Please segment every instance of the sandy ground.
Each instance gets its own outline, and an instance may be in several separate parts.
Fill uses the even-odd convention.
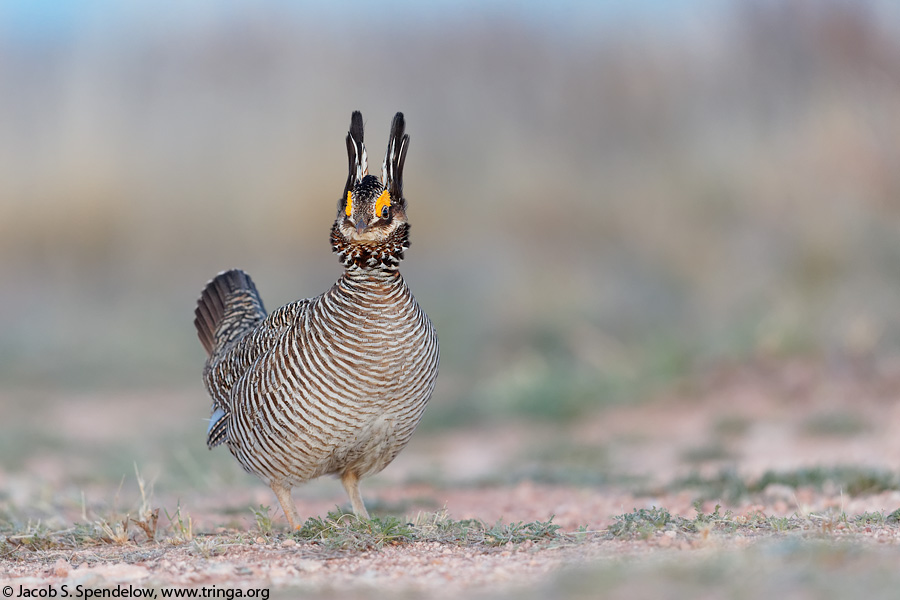
[[[150,502],[171,514],[178,505],[191,517],[193,540],[174,540],[172,519],[161,518],[166,534],[151,542],[135,527],[124,542],[33,550],[6,542],[0,562],[0,581],[19,587],[61,586],[159,588],[186,586],[268,591],[290,597],[298,590],[315,595],[386,596],[398,591],[415,596],[493,595],[591,597],[594,581],[601,581],[611,596],[641,597],[644,582],[657,581],[648,598],[674,580],[703,587],[707,571],[728,570],[728,560],[778,574],[798,542],[820,549],[798,568],[853,576],[858,553],[868,585],[876,585],[881,566],[900,560],[900,528],[896,523],[862,524],[853,517],[867,512],[886,515],[900,507],[898,486],[853,494],[832,482],[803,486],[773,484],[749,494],[711,496],[708,489],[677,483],[687,477],[712,477],[726,471],[751,484],[768,471],[784,473],[817,467],[843,467],[892,474],[900,462],[900,365],[838,365],[796,360],[786,364],[762,363],[725,369],[685,382],[649,401],[609,408],[577,423],[518,423],[449,432],[423,431],[388,470],[365,484],[364,496],[375,514],[412,518],[419,513],[445,509],[452,519],[476,518],[486,522],[545,521],[551,517],[566,535],[551,540],[490,547],[431,543],[407,543],[366,550],[331,551],[289,538],[281,511],[272,510],[273,532],[262,536],[247,506],[278,506],[268,489],[241,474],[225,457],[200,469],[189,485],[166,481],[166,464],[145,466],[157,483]],[[0,470],[0,518],[21,524],[30,519],[60,530],[108,510],[93,498],[113,498],[134,515],[140,500],[133,483],[86,476],[91,455],[66,454],[66,445],[27,453],[19,466]],[[640,508],[663,507],[673,514],[693,519],[697,500],[702,511],[729,510],[735,522],[758,515],[805,518],[805,525],[788,532],[711,529],[697,533],[661,531],[645,536],[615,538],[606,531],[616,517]],[[96,427],[105,420],[128,422],[142,398],[119,398],[111,411],[108,398],[83,398],[77,411],[68,403],[45,401],[39,410],[60,410],[61,435],[72,444],[99,444],[100,454],[124,440],[119,427]],[[338,482],[324,479],[294,491],[300,514],[321,516],[346,502]],[[740,569],[730,580],[735,595],[768,593],[755,578],[740,586]],[[687,564],[699,569],[686,579],[676,573]],[[800,596],[814,578],[793,588]],[[176,406],[185,399],[175,394],[166,401]],[[151,429],[159,413],[144,422]],[[825,582],[825,591],[841,589]],[[868,590],[878,598],[881,587]]]

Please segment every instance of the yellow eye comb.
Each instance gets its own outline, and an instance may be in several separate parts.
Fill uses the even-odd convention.
[[[391,199],[388,190],[384,190],[378,198],[377,197],[375,208],[375,213],[376,217],[382,217],[382,211],[385,206],[391,206]]]

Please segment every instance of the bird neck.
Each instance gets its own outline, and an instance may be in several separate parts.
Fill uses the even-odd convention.
[[[342,302],[349,305],[360,305],[368,307],[406,302],[409,290],[401,274],[397,271],[362,269],[352,267],[347,269],[332,289],[331,296],[343,298]]]
[[[351,287],[367,287],[388,288],[404,284],[404,280],[398,270],[394,269],[383,269],[361,268],[353,265],[345,269],[340,281],[347,284]]]

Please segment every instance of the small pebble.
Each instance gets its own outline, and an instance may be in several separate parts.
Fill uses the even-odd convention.
[[[70,566],[68,562],[63,558],[59,558],[54,564],[53,568],[53,572],[55,576],[60,577],[66,577],[70,571]]]

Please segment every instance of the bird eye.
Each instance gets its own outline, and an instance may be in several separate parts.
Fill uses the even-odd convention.
[[[385,189],[377,199],[375,205],[375,213],[376,217],[384,218],[388,218],[390,214],[390,210],[391,200],[389,192]]]

